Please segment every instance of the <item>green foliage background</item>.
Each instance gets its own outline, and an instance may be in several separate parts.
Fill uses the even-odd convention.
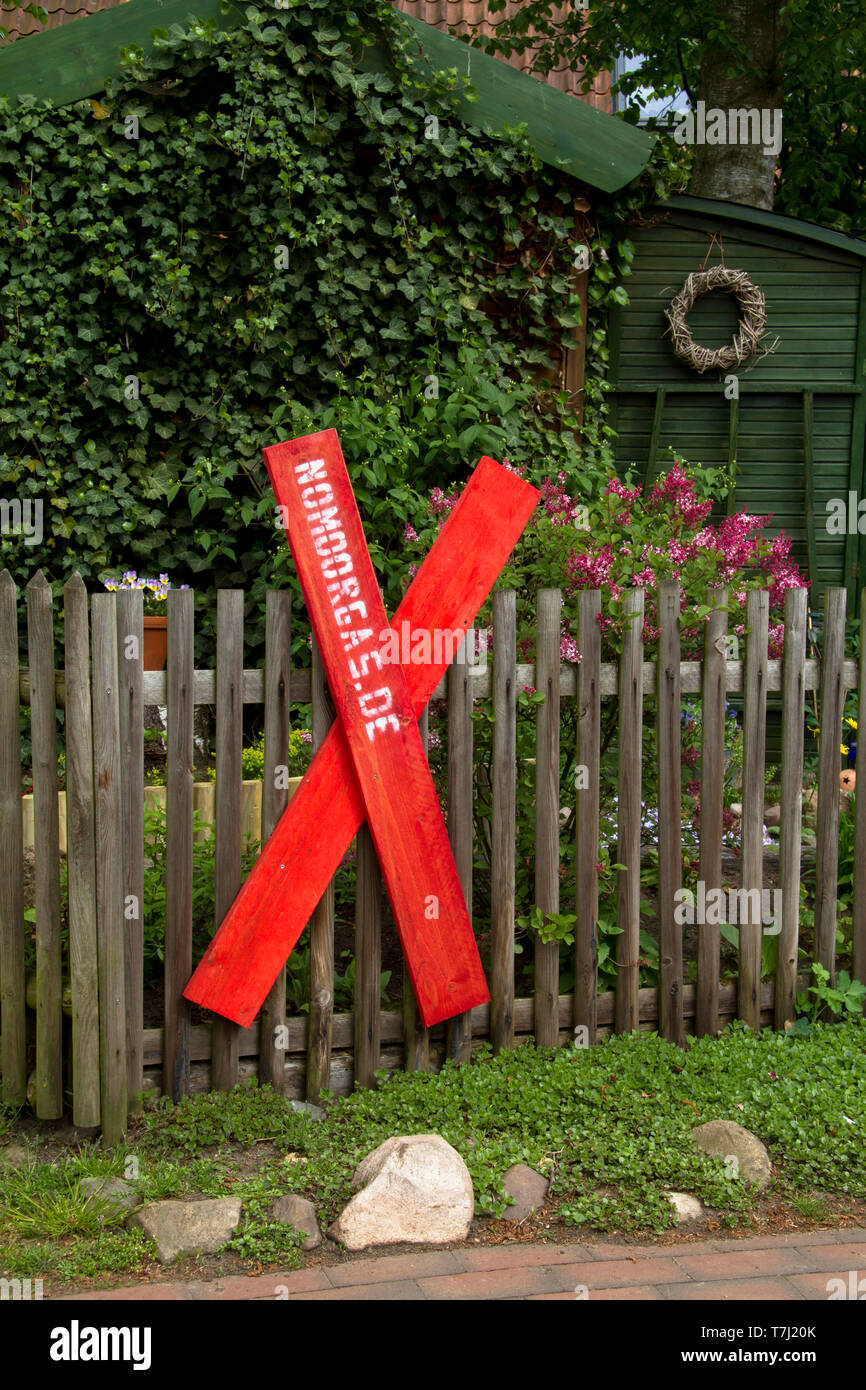
[[[39,546],[5,535],[1,559],[23,585],[40,566],[58,587],[77,568],[91,587],[125,567],[191,584],[200,594],[198,660],[210,650],[209,601],[216,586],[247,590],[247,638],[254,650],[263,640],[264,589],[295,582],[291,561],[278,531],[260,451],[263,442],[330,424],[339,425],[363,516],[375,523],[374,556],[389,606],[397,603],[404,575],[402,526],[419,512],[419,494],[462,477],[485,450],[526,462],[534,473],[596,469],[604,453],[602,332],[591,336],[588,441],[578,457],[563,397],[541,377],[555,343],[567,346],[580,315],[569,281],[573,242],[586,227],[580,186],[535,160],[518,131],[499,141],[472,132],[452,114],[456,72],[421,90],[403,62],[398,24],[388,0],[305,0],[284,10],[247,9],[241,27],[173,26],[149,57],[129,51],[127,76],[100,99],[57,109],[0,102],[0,487],[3,495],[45,499],[45,537]],[[612,246],[591,280],[592,307],[605,308],[632,253],[627,238],[613,246],[610,206],[590,230]],[[360,50],[374,41],[392,54],[387,72],[361,71]],[[431,114],[439,118],[438,138],[428,138]],[[439,399],[423,394],[435,374]],[[126,139],[134,116],[139,138]]]

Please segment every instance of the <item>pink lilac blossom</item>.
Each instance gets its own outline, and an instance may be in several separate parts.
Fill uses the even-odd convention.
[[[569,633],[563,633],[561,637],[560,652],[560,659],[565,662],[579,663],[581,659],[581,655],[575,640]]]

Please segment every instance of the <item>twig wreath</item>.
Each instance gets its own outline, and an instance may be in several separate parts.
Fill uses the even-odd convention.
[[[691,273],[682,288],[665,311],[676,357],[698,372],[719,369],[723,370],[742,365],[755,354],[766,333],[767,316],[764,295],[744,271],[717,265],[709,269]],[[721,349],[710,349],[695,342],[686,320],[697,299],[714,290],[724,290],[734,294],[739,302],[741,313],[739,324],[732,341]],[[773,351],[779,339],[763,350],[765,354]]]

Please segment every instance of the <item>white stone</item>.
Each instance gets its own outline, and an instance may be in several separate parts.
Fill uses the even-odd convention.
[[[699,1199],[691,1194],[676,1192],[667,1192],[667,1196],[673,1209],[678,1224],[689,1221],[702,1219],[704,1213],[704,1209]]]
[[[392,1137],[363,1159],[355,1173],[352,1185],[358,1190],[327,1234],[353,1251],[370,1246],[404,1242],[433,1244],[465,1239],[474,1214],[474,1197],[471,1176],[460,1154],[437,1134]]]

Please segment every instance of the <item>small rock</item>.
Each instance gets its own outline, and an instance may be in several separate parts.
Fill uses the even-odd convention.
[[[297,1194],[291,1193],[281,1196],[273,1202],[268,1212],[269,1220],[288,1224],[307,1236],[301,1248],[306,1251],[314,1249],[321,1244],[322,1238],[313,1203]]]
[[[690,1194],[677,1192],[667,1192],[667,1196],[674,1211],[677,1224],[700,1219],[704,1216],[704,1207],[698,1198]]]
[[[514,1198],[514,1204],[506,1208],[500,1220],[511,1223],[520,1223],[536,1210],[544,1205],[549,1191],[549,1181],[535,1170],[524,1164],[515,1164],[507,1170],[503,1182],[503,1191]]]
[[[353,1185],[359,1189],[327,1233],[352,1251],[375,1245],[404,1242],[433,1244],[465,1239],[474,1213],[474,1196],[470,1174],[461,1156],[441,1136],[431,1134],[392,1137],[364,1158],[354,1174]]]
[[[311,1120],[323,1120],[327,1117],[325,1109],[309,1102],[291,1100],[289,1103],[294,1112],[304,1114]]]
[[[91,1196],[110,1203],[110,1207],[99,1219],[101,1225],[120,1213],[132,1211],[141,1202],[137,1191],[130,1183],[119,1177],[100,1178],[96,1177],[84,1177],[79,1184],[79,1189],[86,1196]]]
[[[5,1167],[17,1169],[21,1169],[29,1166],[35,1162],[35,1155],[22,1145],[13,1143],[0,1148],[0,1167]]]
[[[699,1149],[708,1154],[725,1160],[732,1158],[736,1160],[736,1171],[746,1184],[755,1184],[760,1191],[770,1182],[771,1170],[769,1155],[764,1145],[756,1136],[739,1124],[724,1120],[714,1120],[700,1126],[692,1131],[692,1136]]]
[[[180,1255],[199,1252],[213,1253],[227,1241],[240,1224],[241,1210],[241,1199],[229,1197],[196,1201],[165,1200],[146,1205],[127,1218],[127,1225],[140,1227],[155,1242],[161,1263],[170,1263]]]

